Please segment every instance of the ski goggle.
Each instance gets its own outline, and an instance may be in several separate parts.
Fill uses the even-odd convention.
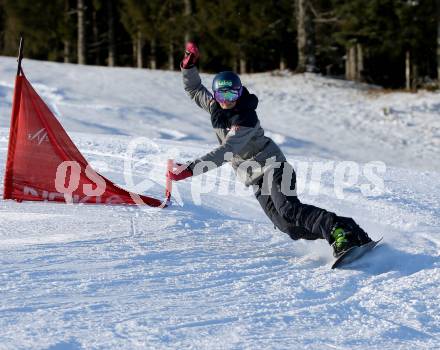
[[[238,88],[240,89],[224,89],[218,90],[214,92],[214,97],[216,101],[221,103],[228,102],[234,102],[238,100],[242,93],[242,87]]]

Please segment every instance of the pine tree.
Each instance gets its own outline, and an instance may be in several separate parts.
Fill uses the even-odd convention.
[[[157,59],[157,48],[161,33],[160,34],[161,23],[165,18],[167,7],[167,3],[159,0],[151,0],[147,2],[140,0],[123,0],[124,10],[122,17],[122,21],[126,29],[131,35],[133,42],[140,42],[145,39],[149,42],[150,53],[149,56],[149,68],[154,69],[158,68]],[[141,49],[139,46],[138,55],[140,54]]]
[[[62,48],[63,35],[58,29],[64,25],[64,0],[56,0],[48,2],[41,0],[4,0],[2,5],[4,12],[4,27],[5,31],[4,38],[4,53],[10,55],[16,55],[18,39],[22,32],[27,39],[25,56],[32,57],[38,59],[58,60],[62,58]]]
[[[360,0],[337,0],[333,2],[340,20],[338,29],[334,36],[339,43],[347,48],[348,52],[358,45],[362,45],[364,58],[364,77],[369,81],[391,87],[400,87],[405,86],[405,71],[411,73],[413,81],[417,74],[432,75],[432,51],[435,46],[436,25],[435,16],[435,5],[433,1],[403,0],[372,0],[368,2]],[[408,65],[405,70],[405,61]]]
[[[231,69],[242,73],[296,67],[300,72],[316,66],[324,74],[346,74],[347,78],[375,83],[390,87],[416,88],[440,76],[440,0],[257,0],[253,1],[225,0],[220,3],[207,0],[56,0],[52,1],[34,0],[1,0],[0,5],[0,54],[15,55],[19,35],[21,31],[27,37],[25,54],[29,57],[69,62],[76,59],[81,63],[146,66],[175,69],[183,51],[183,44],[189,37],[199,44],[202,53],[201,70],[216,71]],[[295,17],[295,5],[302,5],[302,16]],[[149,60],[144,57],[148,51]]]

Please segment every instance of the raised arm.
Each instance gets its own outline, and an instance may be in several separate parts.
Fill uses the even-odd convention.
[[[200,76],[196,67],[195,66],[198,60],[199,56],[199,51],[197,47],[194,43],[190,42],[186,44],[185,54],[180,66],[181,66],[184,88],[192,100],[200,107],[210,113],[211,104],[213,100],[213,96],[206,87],[202,84]]]
[[[205,86],[201,83],[201,79],[198,72],[196,66],[189,69],[182,68],[183,82],[185,90],[192,100],[200,107],[210,113],[210,107],[213,100],[213,96]]]

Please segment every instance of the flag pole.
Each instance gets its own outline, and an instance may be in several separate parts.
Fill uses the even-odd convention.
[[[20,36],[19,51],[17,61],[18,61],[17,76],[19,76],[21,72],[21,63],[23,58],[24,42],[24,38],[22,33]]]
[[[20,76],[21,70],[21,62],[23,58],[23,54],[24,42],[23,35],[21,35],[20,40],[19,49],[17,74],[15,82],[10,125],[8,148],[8,153],[6,163],[6,167],[4,175],[4,180],[3,199],[13,199],[13,172],[15,155],[17,139],[18,121],[18,114],[20,109],[21,95],[22,84],[22,80]]]
[[[172,205],[171,204],[171,199],[172,185],[172,181],[169,177],[168,175],[170,171],[172,171],[174,164],[174,160],[172,159],[168,159],[167,164],[166,184],[166,193],[165,191],[166,202],[165,200],[166,206]]]

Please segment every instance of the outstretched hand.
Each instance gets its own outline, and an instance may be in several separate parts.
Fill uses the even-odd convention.
[[[177,167],[173,167],[170,171],[169,170],[167,175],[171,180],[175,181],[179,181],[187,178],[193,176],[193,172],[188,168],[188,164],[186,164],[176,163],[175,166]]]
[[[199,50],[197,46],[194,42],[189,42],[187,43],[186,43],[184,56],[181,63],[181,67],[184,69],[188,69],[193,67],[198,61],[200,55]]]

